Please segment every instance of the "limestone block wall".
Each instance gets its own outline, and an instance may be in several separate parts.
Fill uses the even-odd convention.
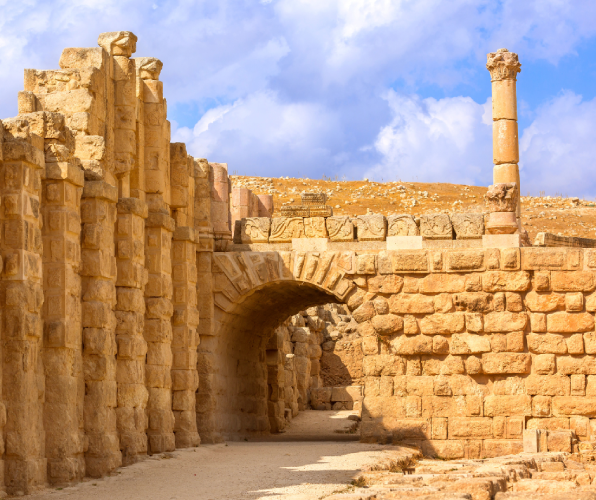
[[[215,315],[218,319],[220,341],[241,324],[245,333],[252,331],[252,317],[262,317],[263,306],[270,312],[302,310],[303,304],[335,300],[346,304],[358,324],[357,333],[361,337],[364,396],[362,403],[362,439],[374,441],[412,442],[430,454],[453,458],[491,456],[520,452],[524,429],[571,430],[579,440],[593,439],[596,422],[592,382],[596,369],[592,366],[596,280],[596,251],[587,249],[538,248],[384,251],[358,250],[357,245],[352,252],[243,252],[216,254],[220,275],[215,294]],[[246,268],[235,267],[234,259],[248,263]],[[270,321],[260,321],[258,331],[266,329]],[[257,267],[270,256],[269,267]],[[239,376],[230,372],[225,377]]]

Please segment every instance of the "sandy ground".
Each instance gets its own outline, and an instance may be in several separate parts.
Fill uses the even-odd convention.
[[[52,488],[31,496],[31,500],[89,499],[94,500],[247,500],[315,500],[346,489],[351,480],[363,466],[373,464],[384,456],[390,447],[356,442],[320,441],[300,442],[292,441],[250,442],[232,442],[214,445],[203,445],[195,449],[177,451],[171,454],[155,456],[131,466],[122,468],[109,477],[98,480],[88,480],[75,486],[62,489]],[[298,432],[306,432],[308,436],[334,435],[334,429],[346,429],[348,412],[313,412],[302,412],[293,422],[295,426],[287,433],[290,439]]]

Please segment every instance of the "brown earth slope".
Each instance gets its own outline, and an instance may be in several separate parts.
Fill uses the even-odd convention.
[[[233,187],[248,187],[256,194],[273,194],[275,210],[274,216],[279,216],[281,206],[287,204],[300,204],[300,192],[324,192],[328,194],[328,204],[334,208],[334,215],[359,215],[371,211],[385,214],[398,213],[407,213],[415,215],[432,212],[485,212],[484,198],[487,188],[483,187],[440,183],[389,182],[385,183],[362,181],[317,180],[302,178],[288,178],[230,176]],[[533,242],[537,232],[548,232],[570,236],[596,238],[596,204],[591,201],[574,198],[551,197],[547,196],[535,197],[522,197],[522,221]]]

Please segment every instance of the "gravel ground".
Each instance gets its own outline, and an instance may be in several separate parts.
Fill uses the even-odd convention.
[[[347,418],[352,412],[326,412],[308,411],[299,413],[286,433],[274,437],[276,441],[231,442],[214,445],[202,445],[196,449],[180,450],[170,454],[156,455],[134,465],[117,470],[112,476],[97,480],[88,479],[72,487],[62,489],[50,488],[31,496],[31,500],[87,499],[92,500],[278,500],[315,500],[346,489],[352,479],[363,466],[372,464],[381,459],[389,447],[346,440],[346,429],[355,423]],[[310,441],[296,441],[301,436]]]
[[[353,476],[357,474],[362,466],[374,463],[384,455],[383,446],[353,442],[232,442],[225,444],[205,445],[195,449],[178,451],[171,454],[169,459],[162,456],[155,456],[142,462],[120,469],[110,477],[98,480],[87,480],[75,486],[60,490],[53,488],[31,496],[31,500],[87,499],[92,500],[145,500],[149,499],[172,500],[238,500],[242,499],[285,500],[315,500],[346,488]]]

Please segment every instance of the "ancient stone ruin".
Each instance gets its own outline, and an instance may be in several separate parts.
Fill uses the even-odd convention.
[[[429,455],[450,458],[494,457],[526,450],[571,451],[596,436],[596,250],[573,247],[529,247],[519,220],[519,177],[515,85],[520,66],[517,55],[502,49],[487,58],[493,86],[494,184],[487,199],[491,213],[486,223],[482,214],[426,215],[336,217],[319,194],[305,194],[302,204],[276,217],[271,197],[258,198],[248,190],[231,193],[226,164],[191,157],[182,143],[172,143],[158,59],[147,57],[133,58],[137,38],[130,32],[102,33],[98,48],[66,48],[61,55],[58,70],[25,70],[25,90],[18,94],[19,116],[1,121],[0,138],[2,373],[0,424],[3,488],[9,493],[27,493],[46,484],[65,484],[106,474],[145,455],[281,430],[291,415],[304,408],[339,404],[361,409],[361,440],[412,443]],[[314,317],[326,322],[318,305],[340,303],[344,333],[348,376],[332,370],[321,378],[321,365],[339,342],[307,322]]]

